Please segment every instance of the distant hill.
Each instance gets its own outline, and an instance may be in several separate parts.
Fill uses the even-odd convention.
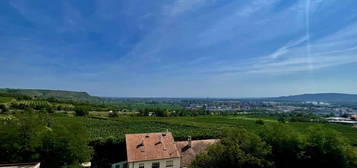
[[[279,97],[273,98],[268,98],[271,100],[291,101],[311,101],[330,102],[357,102],[357,94],[351,94],[333,93],[320,93],[316,94],[308,94],[296,95]]]
[[[4,89],[0,89],[0,93],[7,93],[16,94],[25,95],[38,98],[53,98],[71,100],[84,100],[88,101],[100,99],[99,97],[92,96],[85,92],[72,91],[54,90],[31,89],[16,89],[2,88]]]

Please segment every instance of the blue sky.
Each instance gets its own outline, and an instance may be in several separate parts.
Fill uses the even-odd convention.
[[[93,95],[106,96],[185,97],[258,97],[288,95],[306,93],[330,92],[357,93],[357,0],[351,0],[216,0],[156,0],[152,1],[134,0],[63,0],[59,1],[37,0],[1,0],[0,8],[0,87],[13,88],[36,88],[86,91]]]

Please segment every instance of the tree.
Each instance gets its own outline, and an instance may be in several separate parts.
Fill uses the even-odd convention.
[[[314,126],[307,129],[303,134],[293,129],[286,124],[280,123],[266,126],[260,134],[260,135],[264,141],[272,147],[271,159],[276,168],[284,168],[289,167],[293,168],[308,167],[342,168],[352,168],[357,167],[357,153],[356,148],[352,147],[344,137],[339,133],[332,129],[324,128],[320,126]]]
[[[89,111],[87,107],[81,106],[79,106],[74,109],[76,116],[87,116],[89,113]]]
[[[0,163],[6,163],[27,162],[39,160],[39,156],[36,150],[40,145],[40,138],[39,133],[43,131],[43,127],[41,127],[41,121],[38,116],[31,113],[25,113],[21,114],[16,114],[16,119],[11,119],[0,122]]]
[[[89,139],[85,130],[78,125],[72,124],[68,124],[65,126],[56,123],[49,127],[40,119],[42,118],[39,113],[20,113],[15,115],[15,119],[6,120],[0,122],[0,163],[36,162],[37,161],[41,161],[41,167],[63,167],[74,166],[78,167],[79,163],[90,160],[92,151],[92,149],[88,147]]]
[[[338,168],[352,168],[357,167],[357,151],[355,147],[353,147],[349,144],[347,139],[343,137],[340,133],[334,130],[321,127],[322,126],[315,126],[309,128],[306,133],[306,143],[304,147],[305,151],[302,159],[306,165],[313,167]]]
[[[2,113],[6,113],[8,110],[7,106],[4,104],[0,104],[0,115]]]
[[[278,123],[276,124],[268,125],[264,127],[260,134],[261,138],[268,144],[272,147],[272,151],[271,158],[274,163],[274,166],[278,168],[284,168],[289,167],[294,168],[301,167],[301,161],[299,158],[303,151],[303,137],[296,131],[286,124]]]
[[[77,166],[81,163],[88,161],[91,159],[92,150],[89,146],[88,148],[89,140],[88,136],[83,128],[78,125],[72,125],[74,124],[65,126],[59,125],[55,125],[49,129],[48,129],[46,133],[41,136],[41,149],[39,149],[40,156],[42,161],[41,166],[46,167],[50,167]]]
[[[109,112],[108,116],[113,118],[118,117],[119,117],[119,116],[118,112],[114,111],[113,112]]]
[[[54,113],[55,112],[55,108],[52,106],[48,106],[46,109],[47,113]]]
[[[196,160],[194,160],[191,167],[194,168],[224,168],[228,167],[243,168],[262,168],[271,167],[272,163],[265,158],[270,155],[271,151],[270,146],[264,143],[258,136],[243,129],[236,129],[234,130],[226,130],[223,137],[220,142],[209,147],[207,154],[201,154],[196,157]]]
[[[265,124],[263,120],[262,119],[258,119],[257,121],[256,119],[256,124],[263,125]]]

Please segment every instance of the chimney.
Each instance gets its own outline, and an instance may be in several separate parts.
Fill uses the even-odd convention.
[[[162,137],[160,136],[158,136],[158,144],[162,142],[161,141]]]
[[[164,136],[166,136],[168,133],[168,129],[165,129],[167,130],[163,133],[161,134]]]
[[[145,140],[141,139],[139,146],[144,146],[144,141]]]
[[[137,144],[137,148],[138,148],[142,146],[144,146],[144,139],[141,139],[138,145]]]
[[[191,147],[192,145],[192,137],[190,136],[188,136],[188,145],[186,146]]]

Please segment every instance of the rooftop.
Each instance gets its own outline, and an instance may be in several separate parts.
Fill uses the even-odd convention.
[[[126,141],[127,155],[128,162],[135,162],[149,160],[156,160],[170,158],[177,158],[181,156],[175,144],[174,139],[171,132],[161,133],[154,133],[132,134],[125,134]]]
[[[180,141],[176,142],[177,149],[180,151],[181,159],[181,166],[184,167],[188,167],[198,154],[206,152],[207,147],[211,145],[216,143],[219,140],[215,139],[208,139],[206,140],[195,140],[191,141],[191,146],[189,145],[189,141]]]

